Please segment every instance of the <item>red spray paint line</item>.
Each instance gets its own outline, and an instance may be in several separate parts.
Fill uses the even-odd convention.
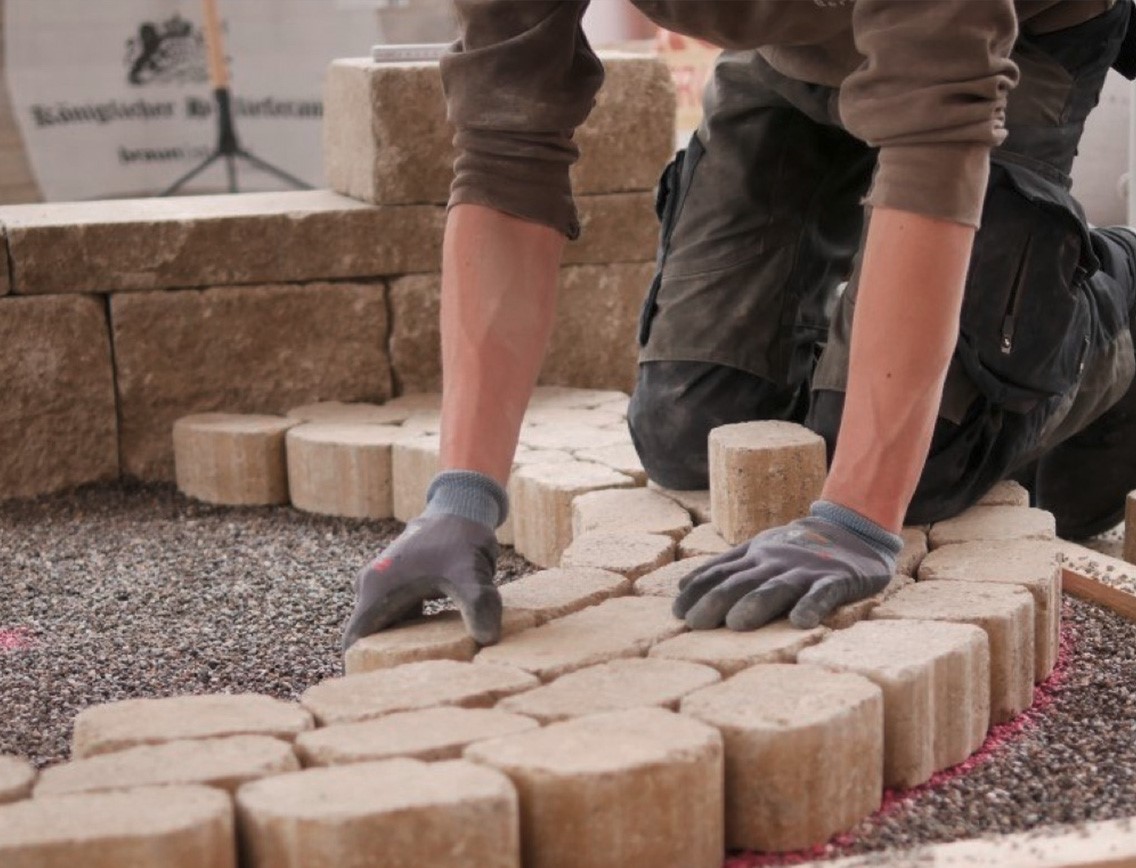
[[[15,628],[0,628],[0,652],[29,650],[36,644],[31,634],[26,628],[17,627]]]

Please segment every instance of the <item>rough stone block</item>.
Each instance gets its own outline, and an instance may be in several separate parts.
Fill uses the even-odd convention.
[[[771,664],[753,667],[720,684],[698,691],[682,700],[681,712],[719,728],[725,745],[726,842],[729,847],[773,851],[795,850],[822,843],[835,834],[848,829],[878,808],[882,797],[883,703],[879,687],[857,675],[828,672],[812,666]]]
[[[298,733],[313,727],[311,715],[298,705],[255,694],[214,694],[150,699],[133,699],[92,706],[80,712],[75,718],[72,743],[72,758],[79,759],[143,745],[160,744],[176,740],[213,738],[240,735],[265,735],[291,742]]]
[[[507,638],[499,644],[483,648],[475,658],[474,665],[504,665],[529,672],[548,682],[572,671],[622,658],[645,656],[652,646],[685,631],[685,624],[672,616],[670,600],[653,597],[617,597]]]
[[[426,494],[430,483],[440,468],[440,436],[436,434],[423,434],[415,436],[409,436],[394,443],[391,450],[392,515],[401,522],[408,522],[422,513],[426,505]]]
[[[286,437],[289,486],[292,504],[300,510],[327,515],[377,519],[390,518],[393,514],[391,446],[406,436],[399,427],[358,424],[308,423],[289,430]]]
[[[797,657],[800,663],[817,665],[837,671],[858,673],[875,682],[884,692],[884,782],[887,787],[907,788],[926,782],[933,773],[963,761],[983,743],[990,721],[990,657],[986,633],[973,625],[924,621],[865,621],[829,635],[823,642],[802,650]]]
[[[574,499],[572,506],[573,539],[592,532],[615,533],[640,533],[666,535],[677,541],[691,531],[692,525],[689,513],[669,498],[645,488],[589,492]]]
[[[297,738],[296,751],[305,766],[325,766],[377,761],[402,757],[426,761],[458,759],[469,744],[492,738],[511,736],[540,726],[534,719],[496,709],[442,707],[392,714],[375,720],[325,727],[303,734]]]
[[[833,630],[845,629],[858,622],[867,619],[873,610],[885,601],[891,598],[902,589],[914,583],[914,579],[900,573],[894,574],[885,589],[877,594],[862,600],[840,606],[822,620],[822,625]]]
[[[242,832],[242,865],[252,868],[289,868],[378,864],[392,868],[417,868],[428,865],[464,865],[488,868],[520,868],[517,795],[505,775],[460,760],[433,764],[405,759],[311,769],[248,784],[237,794],[237,813]]]
[[[990,649],[991,723],[998,724],[1007,722],[1032,704],[1034,684],[1034,605],[1032,597],[1025,588],[1008,585],[929,581],[911,585],[877,607],[871,614],[873,621],[890,619],[938,621],[972,624],[986,631]]]
[[[719,868],[723,858],[723,765],[721,736],[714,729],[694,720],[659,709],[637,709],[573,719],[512,737],[477,743],[465,750],[466,759],[502,770],[515,784],[520,799],[523,863],[528,868],[626,868],[630,866],[682,866],[686,868]]]
[[[703,524],[694,528],[692,532],[679,541],[678,548],[678,559],[688,559],[703,556],[716,556],[725,553],[733,547],[726,541],[712,524]]]
[[[104,306],[94,298],[53,297],[40,299],[0,298],[0,499],[34,496],[90,482],[116,479],[119,473],[118,436],[110,342]]]
[[[590,532],[576,538],[564,552],[560,562],[565,568],[597,568],[620,574],[633,581],[674,561],[675,555],[675,544],[671,537],[656,534],[640,533],[616,533]]]
[[[945,546],[971,542],[1021,540],[1053,540],[1055,536],[1055,521],[1052,514],[1038,509],[1007,506],[975,506],[955,517],[932,525],[928,535],[929,546],[932,550]]]
[[[795,663],[801,650],[822,640],[830,632],[824,627],[802,630],[791,626],[787,620],[774,622],[754,631],[741,632],[722,628],[714,630],[688,632],[662,642],[651,648],[648,657],[687,661],[711,666],[727,678],[757,664],[784,663]]]
[[[30,763],[20,757],[8,755],[0,755],[0,805],[24,799],[31,794],[33,785],[36,779],[36,770]]]
[[[611,468],[632,478],[638,486],[646,485],[647,477],[634,445],[625,443],[602,447],[577,450],[574,454],[578,460],[600,464]]]
[[[166,292],[113,295],[111,306],[121,430],[122,471],[143,479],[171,480],[175,474],[170,431],[176,419],[193,413],[215,411],[279,414],[301,403],[331,396],[345,400],[380,400],[390,393],[390,370],[382,340],[388,324],[382,284],[324,284],[293,286],[224,287],[197,292]]]
[[[921,528],[903,528],[901,532],[903,547],[896,559],[896,572],[900,574],[913,577],[917,574],[918,566],[929,551],[927,535]]]
[[[1028,508],[1030,504],[1029,493],[1020,483],[1012,480],[1004,480],[997,483],[981,498],[977,501],[976,506],[1010,506]]]
[[[779,526],[806,515],[811,504],[819,497],[826,475],[826,458],[823,438],[804,427],[788,422],[762,421],[722,426],[712,430],[709,436],[709,462],[712,521],[724,539],[735,545],[748,540],[763,530]]]
[[[600,603],[610,598],[628,594],[631,590],[631,582],[621,575],[599,569],[580,568],[576,569],[550,569],[531,574],[501,586],[500,591],[506,610],[531,613],[539,625]]]
[[[231,505],[271,505],[288,503],[288,484],[284,442],[286,431],[297,423],[284,417],[214,413],[186,416],[176,422],[173,429],[175,468],[178,489],[186,495],[209,503]]]
[[[490,707],[503,697],[538,686],[538,680],[532,675],[515,667],[442,660],[432,660],[406,664],[393,668],[325,680],[303,692],[301,701],[320,725],[359,722],[395,713],[443,706]],[[515,641],[532,631],[524,631],[510,641]]]
[[[653,482],[648,482],[648,487],[672,499],[691,514],[696,525],[703,525],[711,522],[711,513],[710,494],[709,490],[675,490],[662,487]]]
[[[538,464],[558,464],[570,462],[575,460],[570,453],[556,450],[540,449],[532,449],[519,444],[515,451],[510,477],[506,485],[506,489],[511,507],[509,515],[497,530],[497,540],[502,545],[514,545],[515,541],[514,521],[515,507],[517,500],[515,472],[519,467]]]
[[[286,414],[287,418],[301,422],[396,425],[403,423],[413,415],[414,411],[410,409],[362,402],[346,403],[338,401],[320,401],[291,408]]]
[[[161,787],[111,793],[87,794],[27,800],[0,807],[0,863],[7,868],[49,868],[80,865],[86,868],[126,868],[130,866],[161,866],[165,868],[236,868],[233,812],[230,797],[219,790],[203,787]]]
[[[633,588],[633,593],[640,596],[655,596],[673,599],[679,595],[679,582],[693,572],[711,561],[710,557],[704,556],[675,561],[636,579]]]
[[[134,787],[201,784],[233,792],[242,784],[260,778],[297,770],[301,767],[289,743],[266,736],[234,736],[225,738],[176,741],[158,745],[143,745],[125,750],[78,760],[45,769],[35,789],[36,798],[74,793],[129,789]]]
[[[409,410],[414,414],[433,411],[440,413],[442,401],[441,393],[437,391],[428,392],[404,394],[385,402],[384,407],[400,410]]]
[[[1053,671],[1060,648],[1061,602],[1060,542],[1027,540],[1007,540],[996,542],[976,542],[948,546],[931,552],[919,566],[919,581],[943,580],[985,583],[1008,583],[1026,588],[1033,595],[1035,624],[1034,632],[1035,646],[1034,678],[1037,683],[1043,680]]]

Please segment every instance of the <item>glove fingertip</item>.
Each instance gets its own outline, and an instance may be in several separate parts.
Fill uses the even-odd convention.
[[[812,605],[808,606],[797,604],[789,614],[789,621],[795,627],[801,629],[813,629],[820,625],[823,618],[827,616],[828,612],[822,612]]]

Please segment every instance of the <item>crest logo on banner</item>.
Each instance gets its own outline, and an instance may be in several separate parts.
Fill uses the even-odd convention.
[[[137,87],[155,82],[199,84],[208,81],[204,36],[201,29],[176,14],[162,23],[144,22],[139,26],[137,35],[127,40],[125,61],[128,82]]]

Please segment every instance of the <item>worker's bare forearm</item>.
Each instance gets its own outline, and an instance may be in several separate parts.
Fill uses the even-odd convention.
[[[555,230],[481,206],[468,204],[452,207],[447,221],[443,252],[441,332],[442,336],[443,380],[442,469],[466,469],[488,474],[504,486],[510,470],[522,419],[544,356],[551,330],[555,306],[557,273],[565,238]]]
[[[949,361],[957,339],[959,313],[974,234],[972,227],[890,209],[874,210],[866,241],[852,332],[848,388],[836,450],[823,496],[853,509],[891,530],[898,531],[926,460]]]

